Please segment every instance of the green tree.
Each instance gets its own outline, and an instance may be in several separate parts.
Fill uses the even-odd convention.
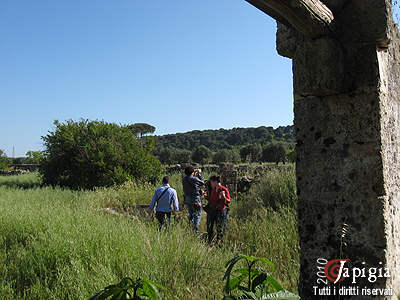
[[[213,161],[213,162],[218,164],[227,162],[236,163],[240,162],[241,159],[239,154],[237,151],[225,149],[223,149],[218,151],[214,154]]]
[[[128,128],[132,130],[133,133],[137,136],[143,137],[143,136],[147,134],[154,133],[156,129],[155,127],[146,123],[135,123],[133,124],[128,126]]]
[[[0,169],[7,169],[8,165],[9,162],[7,157],[6,156],[4,151],[0,149]]]
[[[28,163],[33,164],[39,164],[43,158],[43,151],[29,151],[26,153],[27,161]]]
[[[236,163],[240,163],[241,161],[241,157],[239,152],[235,150],[233,150],[231,151],[232,159],[231,157],[231,162]]]
[[[175,153],[174,162],[177,163],[189,163],[191,160],[191,151],[187,150],[177,150]]]
[[[210,130],[196,130],[184,133],[170,134],[156,137],[160,149],[166,147],[191,150],[201,145],[208,147],[211,151],[218,151],[222,149],[226,149],[230,150],[240,148],[252,144],[264,145],[268,143],[277,142],[282,142],[290,144],[295,144],[294,133],[294,126],[283,126],[276,128],[263,126],[256,128],[241,128]]]
[[[212,152],[206,147],[207,146],[201,145],[194,150],[192,154],[192,160],[197,163],[204,164],[208,163],[210,160],[212,156]]]
[[[40,169],[44,184],[63,186],[75,189],[89,189],[100,186],[108,186],[122,183],[129,180],[147,181],[156,182],[161,174],[161,166],[159,161],[151,155],[149,151],[138,142],[135,136],[128,127],[102,121],[94,121],[82,120],[77,122],[70,120],[64,123],[54,122],[55,130],[42,137],[45,146],[44,157]]]
[[[254,162],[259,160],[261,152],[261,146],[258,144],[251,144],[244,147],[240,150],[240,155],[243,162],[248,162],[246,161]]]
[[[191,151],[173,148],[168,147],[166,148],[162,148],[155,151],[155,154],[163,164],[169,164],[188,163],[191,161],[191,157],[192,153]]]
[[[283,161],[281,162],[285,162],[286,156],[286,151],[284,146],[280,143],[278,144],[270,144],[264,147],[262,152],[261,159],[264,162],[273,162],[277,163]]]
[[[161,149],[157,156],[158,156],[159,159],[161,163],[170,165],[171,164],[174,162],[174,149],[170,148],[164,148],[162,149]]]
[[[296,160],[296,152],[294,148],[293,149],[289,149],[286,153],[287,160],[290,162],[293,162],[293,164]]]
[[[213,158],[213,162],[218,164],[221,163],[230,162],[231,158],[231,154],[228,149],[223,149],[215,153]]]
[[[150,136],[146,136],[140,140],[142,147],[148,152],[153,152],[153,151],[155,148],[155,141],[154,137]]]

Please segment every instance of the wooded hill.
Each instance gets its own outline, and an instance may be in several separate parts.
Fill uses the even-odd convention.
[[[192,150],[202,145],[213,151],[224,149],[236,149],[249,144],[258,144],[262,146],[271,143],[277,142],[294,145],[295,141],[294,136],[294,128],[293,124],[288,126],[281,126],[276,128],[263,126],[255,128],[240,128],[211,130],[198,130],[182,133],[171,134],[159,136],[155,136],[157,145],[157,148],[174,148],[188,150]]]

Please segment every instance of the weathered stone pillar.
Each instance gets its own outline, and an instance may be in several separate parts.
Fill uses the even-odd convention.
[[[392,21],[391,0],[294,0],[249,0],[253,4],[278,20],[277,49],[280,54],[293,59],[294,91],[294,103],[297,162],[296,167],[299,202],[298,208],[301,261],[299,292],[302,299],[338,299],[338,295],[316,295],[313,286],[325,287],[324,281],[331,287],[356,286],[360,288],[358,297],[341,296],[340,299],[370,299],[360,297],[362,288],[393,288],[393,296],[370,297],[373,299],[396,299],[400,291],[400,143],[400,41],[398,29]],[[364,269],[368,272],[371,267],[381,268],[386,273],[384,267],[389,269],[391,277],[382,277],[373,282],[366,278],[358,278],[353,285],[352,278],[335,284],[325,279],[323,269],[318,275],[320,258],[329,260],[342,258],[351,260],[345,263],[345,267]],[[305,30],[299,24],[298,18],[315,25],[314,19],[323,20],[324,24],[319,31],[310,26]],[[324,11],[324,16],[329,16],[325,9],[329,9],[334,17],[318,18],[319,11]],[[305,3],[305,8],[301,11],[301,6]]]

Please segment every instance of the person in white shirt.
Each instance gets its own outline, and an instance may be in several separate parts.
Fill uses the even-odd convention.
[[[179,204],[176,190],[170,187],[170,176],[165,176],[162,181],[163,186],[157,188],[153,196],[150,206],[152,210],[156,209],[156,217],[159,223],[159,230],[161,230],[164,225],[171,225],[171,214],[173,210],[179,211]]]

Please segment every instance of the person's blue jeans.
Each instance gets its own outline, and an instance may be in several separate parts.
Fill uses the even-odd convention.
[[[196,234],[198,233],[198,229],[200,225],[202,214],[202,208],[199,208],[194,205],[194,202],[199,202],[201,205],[201,201],[198,195],[195,197],[185,196],[185,202],[184,202],[187,207],[189,215],[189,223],[191,224],[195,234]]]

